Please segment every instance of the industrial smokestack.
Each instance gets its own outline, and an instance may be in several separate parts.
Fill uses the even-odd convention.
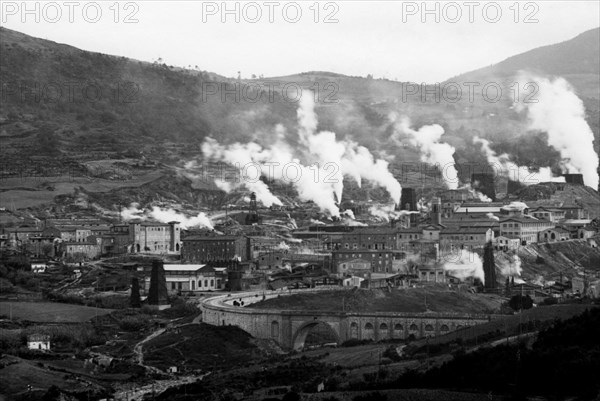
[[[562,174],[565,178],[566,183],[577,185],[586,185],[584,184],[583,175],[581,174]]]
[[[147,301],[149,306],[161,310],[170,307],[166,282],[163,260],[154,260],[152,266],[150,284]]]
[[[441,211],[442,207],[441,203],[441,199],[437,197],[436,197],[432,199],[431,206],[432,206],[431,213],[431,220],[432,224],[437,225],[441,224]]]
[[[471,184],[472,188],[482,193],[493,201],[496,201],[496,195],[494,177],[493,173],[473,173],[471,177]]]
[[[414,188],[402,188],[401,195],[400,210],[413,211],[417,211],[417,201],[416,192]]]

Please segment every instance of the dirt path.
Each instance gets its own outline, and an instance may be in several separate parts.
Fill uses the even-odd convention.
[[[143,360],[144,362],[143,351],[143,344],[164,333],[167,329],[163,328],[155,331],[139,342],[134,346],[134,352],[136,356],[136,362],[141,365],[149,369],[157,369],[155,368],[144,365]],[[158,371],[162,374],[163,372]]]

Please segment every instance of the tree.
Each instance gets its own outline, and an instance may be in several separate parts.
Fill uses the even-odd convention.
[[[132,278],[131,288],[130,305],[133,308],[137,308],[141,307],[141,301],[139,289],[139,281],[136,277]]]
[[[492,242],[488,241],[485,246],[484,250],[483,271],[484,269],[485,287],[487,289],[495,289],[497,286],[495,266],[495,262],[494,258]]]
[[[512,309],[516,311],[519,310],[524,310],[529,309],[533,307],[533,301],[529,295],[524,295],[518,294],[514,296],[509,300],[509,305]]]

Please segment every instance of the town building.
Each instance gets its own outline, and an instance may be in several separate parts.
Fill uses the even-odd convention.
[[[282,268],[284,265],[284,260],[287,255],[287,251],[275,251],[269,252],[262,253],[256,258],[256,262],[259,269],[263,269]]]
[[[566,218],[566,210],[558,208],[539,206],[529,210],[529,215],[530,215],[540,220],[547,220],[556,223]]]
[[[380,250],[389,249],[394,249],[396,245],[396,230],[388,227],[371,227],[367,228],[362,228],[347,232],[331,233],[323,239],[326,249],[336,250],[343,249],[349,250],[366,249]]]
[[[592,221],[588,219],[568,219],[561,221],[560,226],[571,233],[571,238],[576,239],[579,237],[579,230],[584,228],[588,226]]]
[[[571,233],[567,230],[560,227],[551,228],[538,232],[538,242],[544,242],[551,243],[569,240],[571,239]]]
[[[453,217],[471,217],[484,218],[491,214],[502,214],[502,209],[504,204],[500,202],[473,202],[469,203],[463,203],[461,206],[454,210]]]
[[[468,248],[483,247],[486,243],[494,240],[494,233],[492,229],[488,227],[449,227],[444,229],[439,233],[440,241],[440,246],[444,249]]]
[[[353,250],[337,250],[332,252],[333,265],[337,267],[345,262],[347,263],[352,260],[361,259],[371,262],[371,271],[374,273],[390,273],[400,271],[405,263],[405,253],[397,250],[375,250],[371,249]]]
[[[494,237],[494,247],[496,250],[509,251],[517,251],[521,243],[520,239],[517,237],[502,236]]]
[[[515,237],[520,239],[522,245],[538,242],[538,233],[547,229],[554,227],[554,223],[547,220],[540,220],[528,217],[510,217],[500,221],[500,236]]]
[[[189,236],[182,239],[182,248],[181,253],[183,262],[188,263],[227,263],[233,261],[243,261],[247,260],[247,241],[245,237],[229,236],[218,235],[212,232],[207,232],[203,234]]]
[[[338,263],[336,272],[338,277],[355,276],[365,278],[371,273],[372,269],[370,260],[360,259],[352,259],[350,260],[344,260]]]
[[[131,222],[129,225],[129,240],[132,244],[133,252],[138,253],[165,254],[170,253],[180,254],[181,243],[180,234],[180,226],[178,222],[173,221],[168,223],[144,222]]]
[[[86,239],[86,242],[66,241],[61,243],[60,246],[61,253],[63,257],[78,259],[79,261],[95,259],[100,256],[101,248],[101,238],[91,236]]]

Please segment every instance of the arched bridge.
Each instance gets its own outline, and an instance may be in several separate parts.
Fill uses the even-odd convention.
[[[208,298],[200,303],[203,322],[214,325],[235,325],[246,331],[256,338],[273,339],[285,348],[298,350],[303,348],[306,337],[312,328],[320,323],[324,323],[335,334],[338,345],[350,339],[379,341],[389,339],[406,339],[412,335],[416,338],[441,335],[463,328],[487,322],[491,319],[492,315],[419,313],[308,311],[247,308],[233,305],[233,301],[246,305],[270,298],[301,292],[305,293],[312,290],[296,290],[294,291],[278,291],[235,293]]]

